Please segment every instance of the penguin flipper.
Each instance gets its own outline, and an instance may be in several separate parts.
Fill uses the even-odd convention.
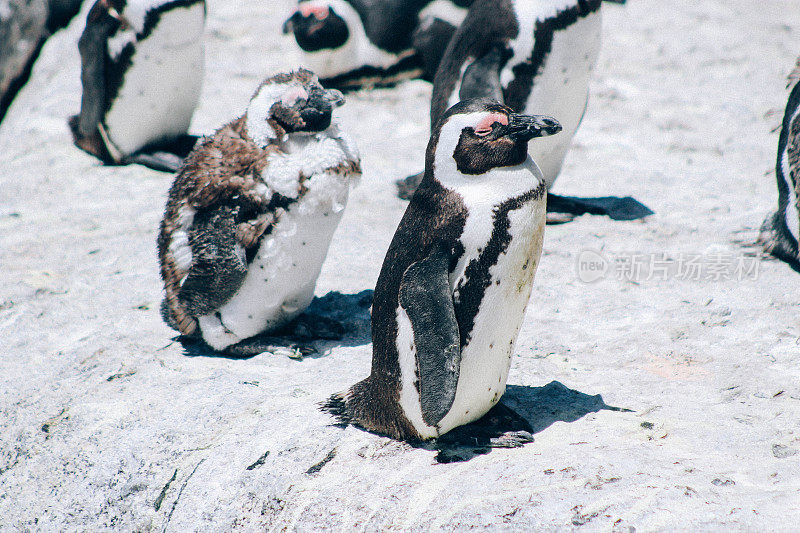
[[[503,67],[511,56],[509,49],[496,45],[488,50],[485,54],[475,60],[466,68],[462,77],[458,98],[462,101],[472,98],[491,98],[499,102],[503,102],[503,90],[500,80],[500,74]]]
[[[180,287],[178,297],[185,310],[191,315],[196,317],[214,312],[226,302],[239,290],[247,274],[247,262],[244,248],[236,239],[237,230],[236,217],[239,209],[226,205],[204,210],[196,214],[189,240],[192,251],[192,265],[185,280]]]
[[[103,4],[99,2],[93,6],[88,15],[85,28],[79,39],[78,46],[81,59],[81,74],[82,90],[81,109],[74,131],[77,137],[88,137],[96,134],[96,129],[102,120],[107,108],[106,81],[107,42],[109,38],[119,27],[119,22],[108,15]]]
[[[460,335],[448,276],[450,256],[444,244],[439,244],[429,255],[408,267],[402,278],[399,291],[399,301],[409,318],[413,332],[417,367],[419,378],[419,392],[423,421],[432,426],[437,425],[449,411],[455,398],[460,366]]]

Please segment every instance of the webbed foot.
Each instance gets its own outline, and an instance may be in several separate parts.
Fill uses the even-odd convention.
[[[436,459],[441,463],[464,461],[468,460],[477,455],[482,455],[490,452],[492,448],[517,448],[534,441],[533,430],[527,420],[505,405],[498,403],[484,417],[472,423],[454,429],[436,440],[435,447],[438,451]]]
[[[269,336],[257,336],[242,341],[225,349],[223,353],[231,357],[240,358],[249,358],[264,353],[268,353],[278,356],[284,356],[296,360],[301,360],[306,356],[318,352],[311,344],[287,343],[285,338]]]

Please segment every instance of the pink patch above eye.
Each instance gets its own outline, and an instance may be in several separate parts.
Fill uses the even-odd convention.
[[[508,118],[505,114],[499,113],[493,113],[488,115],[477,124],[474,128],[475,135],[484,136],[492,132],[492,125],[497,122],[503,125],[508,125]]]
[[[303,17],[308,17],[312,15],[318,20],[323,20],[328,16],[329,12],[329,7],[310,3],[302,3],[298,8]]]

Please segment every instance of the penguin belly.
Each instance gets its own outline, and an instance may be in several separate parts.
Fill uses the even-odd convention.
[[[286,211],[270,234],[263,237],[255,256],[248,266],[248,272],[242,285],[235,295],[214,313],[197,318],[205,341],[215,349],[222,350],[235,343],[263,332],[281,327],[300,315],[313,300],[316,283],[334,232],[344,212],[332,210],[312,215],[301,215],[302,205],[296,205]]]
[[[105,116],[104,122],[109,139],[116,149],[124,155],[132,154],[150,144],[180,136],[187,132],[200,96],[204,69],[204,54],[203,37],[205,13],[203,3],[199,3],[186,7],[175,8],[162,14],[157,25],[148,36],[135,43],[135,51],[125,72],[119,89]]]
[[[509,212],[511,242],[490,271],[493,282],[485,291],[477,313],[469,340],[462,348],[459,378],[454,401],[450,410],[438,425],[439,434],[443,434],[458,426],[478,420],[496,404],[505,392],[507,378],[516,341],[530,296],[534,277],[541,253],[546,209],[544,199],[528,203],[519,209]]]
[[[556,118],[562,126],[562,131],[557,135],[539,139],[529,144],[529,153],[542,171],[548,188],[551,188],[559,173],[572,139],[580,123],[587,105],[591,75],[597,60],[601,42],[602,16],[599,10],[578,20],[565,29],[553,32],[552,45],[543,67],[534,79],[532,90],[525,103],[524,112],[548,115]],[[515,56],[501,75],[505,81],[514,77],[510,67],[517,63]]]

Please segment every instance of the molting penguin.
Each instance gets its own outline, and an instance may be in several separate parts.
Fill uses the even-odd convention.
[[[529,298],[541,250],[545,222],[546,184],[541,172],[528,154],[528,140],[557,133],[561,127],[552,118],[516,114],[508,107],[488,99],[462,101],[443,114],[428,143],[424,177],[391,242],[374,293],[372,317],[373,355],[371,375],[345,392],[334,396],[322,407],[345,421],[399,439],[434,439],[456,427],[477,420],[493,407],[504,393],[511,357]]]
[[[477,97],[491,97],[502,101],[518,112],[546,114],[557,118],[564,128],[561,135],[533,143],[530,148],[533,159],[541,168],[549,190],[555,182],[572,139],[582,119],[588,100],[590,78],[599,54],[602,25],[600,0],[475,0],[466,18],[450,42],[435,77],[431,108],[431,125],[436,124],[444,111],[460,100]],[[600,198],[584,200],[584,206],[579,199],[550,195],[548,209],[576,213],[604,213],[616,218],[631,219],[653,213],[633,199]],[[409,198],[420,179],[419,174],[398,182],[401,197]],[[609,0],[621,4],[625,0]]]
[[[284,33],[293,33],[296,41],[305,54],[304,61],[321,77],[323,85],[343,90],[392,85],[404,79],[423,77],[432,80],[445,46],[466,14],[466,8],[473,0],[345,0],[301,0],[297,9],[284,24]]]
[[[199,99],[203,77],[204,55],[203,35],[205,18],[205,2],[201,0],[98,0],[89,11],[85,28],[78,43],[82,62],[81,78],[83,89],[80,114],[71,118],[70,123],[77,146],[110,164],[139,163],[161,170],[176,171],[183,157],[192,149],[196,138],[186,135]]]
[[[219,129],[212,137],[206,139],[190,154],[170,190],[158,240],[158,249],[166,296],[161,309],[167,323],[185,335],[199,335],[215,350],[223,350],[260,333],[274,331],[298,316],[312,300],[317,279],[334,231],[343,213],[350,189],[360,176],[360,164],[357,149],[332,118],[332,109],[343,103],[341,92],[324,89],[310,71],[302,70],[289,74],[279,74],[266,80],[255,93],[244,116]],[[256,346],[253,353],[265,350]]]
[[[794,269],[800,272],[800,211],[800,81],[800,60],[798,60],[798,66],[790,77],[790,83],[794,83],[786,108],[779,139],[776,169],[778,196],[778,210],[767,218],[763,223],[759,240],[765,251],[786,262]]]

